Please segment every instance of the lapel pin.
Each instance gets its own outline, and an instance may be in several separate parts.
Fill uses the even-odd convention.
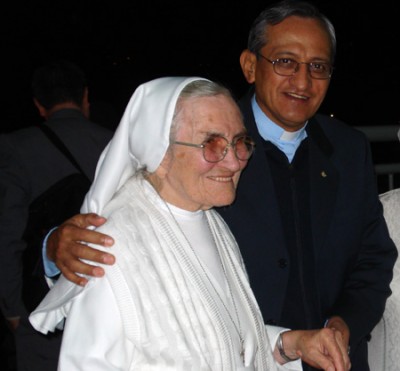
[[[321,171],[321,175],[324,179],[325,177],[326,179],[327,175],[325,171]]]

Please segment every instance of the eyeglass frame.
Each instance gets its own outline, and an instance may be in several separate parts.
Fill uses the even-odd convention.
[[[230,143],[227,138],[222,136],[218,135],[208,138],[200,144],[197,144],[188,142],[176,141],[172,141],[172,144],[182,145],[197,148],[201,148],[204,160],[210,163],[216,163],[220,162],[224,160],[228,152],[229,148],[232,148],[235,156],[239,161],[248,161],[251,157],[254,152],[256,146],[254,140],[250,136],[246,135],[240,135],[235,137]],[[211,139],[215,139],[216,138],[220,138],[225,140],[227,144],[222,153],[221,159],[214,161],[210,161],[206,159],[205,154],[206,143]],[[250,140],[249,144],[251,145],[251,151],[247,159],[240,159],[237,154],[236,149],[236,144],[239,140],[245,138]]]
[[[258,52],[255,54],[261,57],[273,65],[273,71],[280,76],[284,76],[287,77],[295,75],[298,72],[300,64],[304,64],[308,66],[307,70],[311,78],[319,80],[326,80],[330,79],[333,73],[334,65],[333,67],[330,63],[322,62],[299,62],[292,58],[277,58],[273,60],[269,59],[260,53]],[[294,68],[294,72],[291,74],[286,75],[276,72],[276,68],[275,65],[278,61],[284,59],[290,60],[296,63],[296,67]],[[317,77],[313,76],[310,67],[315,64],[321,64],[328,65],[330,70],[329,76],[327,77]]]

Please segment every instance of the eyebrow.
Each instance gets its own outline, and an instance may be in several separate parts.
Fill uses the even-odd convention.
[[[199,132],[199,133],[204,135],[205,138],[217,137],[222,137],[226,138],[226,136],[224,133],[213,131],[205,131],[203,132]],[[247,130],[244,128],[239,132],[232,137],[235,138],[244,135],[248,135]]]

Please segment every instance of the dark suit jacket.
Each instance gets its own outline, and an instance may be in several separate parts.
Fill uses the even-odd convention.
[[[340,315],[351,328],[351,349],[355,350],[364,341],[362,358],[366,360],[366,337],[382,316],[386,300],[390,293],[389,284],[392,278],[392,270],[397,254],[395,246],[389,236],[377,190],[369,143],[362,133],[335,119],[318,115],[308,122],[307,129],[309,144],[309,172],[310,206],[317,289],[316,295],[319,307],[317,311],[321,324],[332,315]],[[255,295],[258,301],[266,323],[279,325],[288,278],[289,257],[285,243],[280,214],[269,165],[263,149],[263,140],[258,133],[250,103],[251,93],[239,101],[248,131],[256,142],[256,149],[240,179],[235,202],[230,206],[219,210],[238,241]],[[355,354],[352,362],[357,363]],[[361,367],[353,370],[366,370]]]
[[[26,315],[21,299],[22,273],[22,259],[21,255],[26,246],[22,238],[28,215],[28,209],[31,202],[46,189],[67,175],[79,172],[37,127],[30,127],[0,136],[0,283],[0,303],[2,311],[6,317]],[[102,151],[112,136],[112,132],[87,120],[80,111],[71,109],[56,111],[45,124],[51,127],[71,152],[89,179],[93,179],[97,162]]]

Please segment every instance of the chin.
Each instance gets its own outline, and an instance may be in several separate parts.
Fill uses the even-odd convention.
[[[232,204],[235,199],[235,195],[231,196],[233,197],[224,197],[224,198],[217,201],[214,205],[216,207],[228,206],[228,205]]]

